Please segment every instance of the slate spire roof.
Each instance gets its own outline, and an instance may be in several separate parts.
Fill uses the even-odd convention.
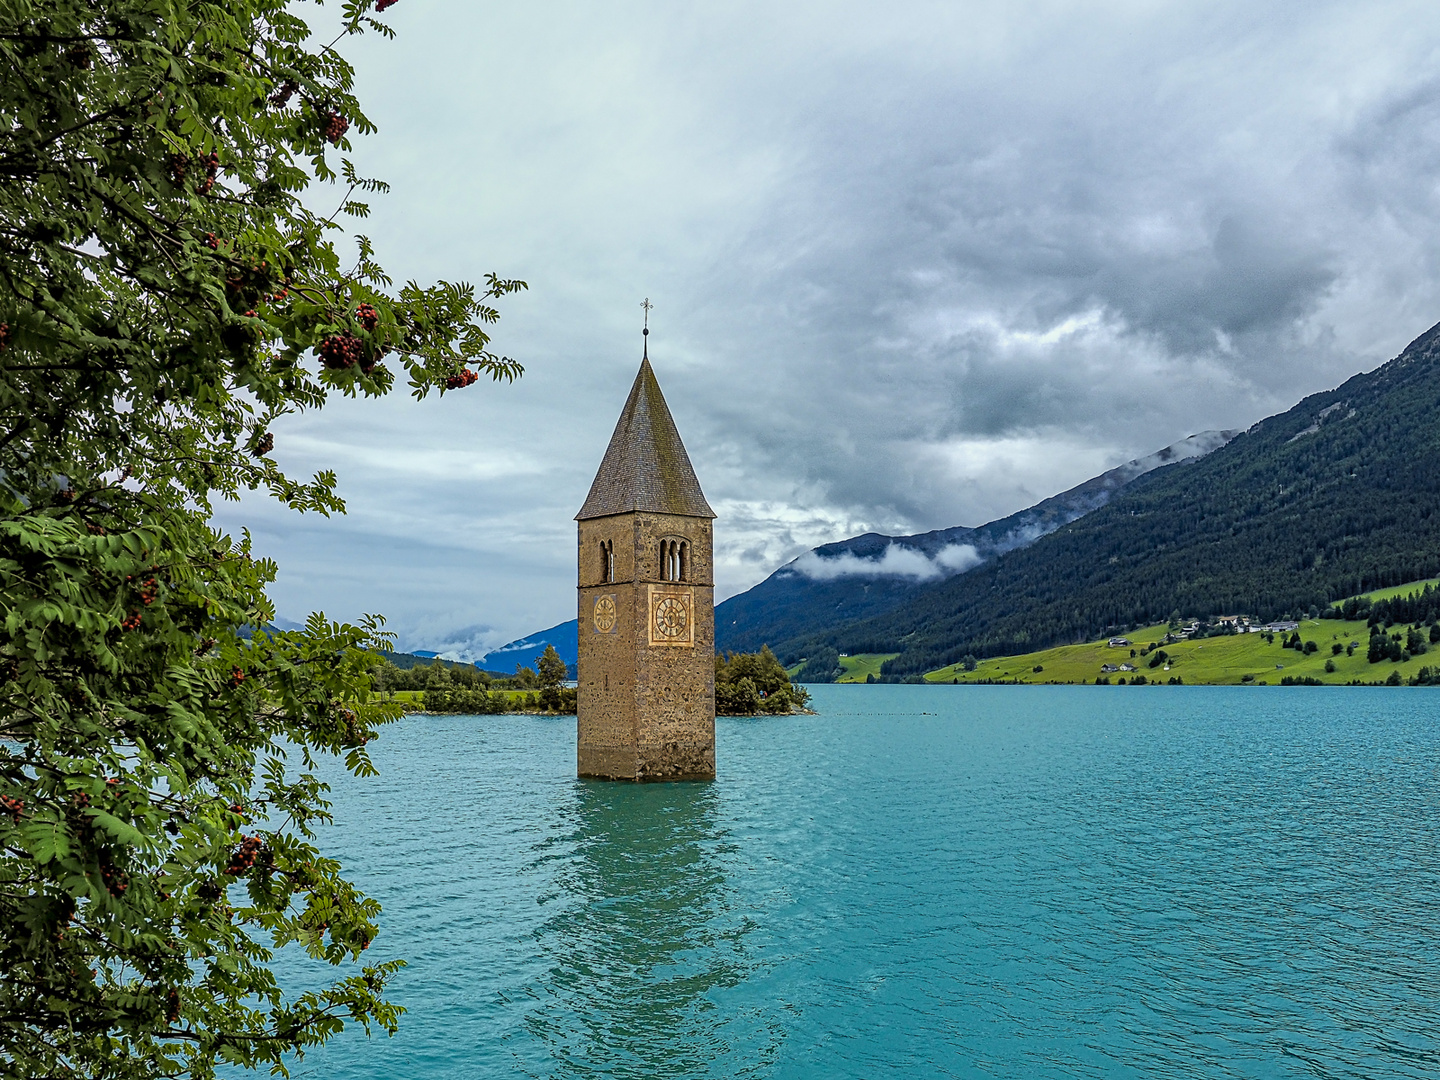
[[[716,517],[707,503],[650,364],[647,351],[588,495],[575,520],[582,520],[635,511],[652,512],[708,518]]]

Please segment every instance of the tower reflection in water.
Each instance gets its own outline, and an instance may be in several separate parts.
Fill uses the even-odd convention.
[[[539,853],[541,860],[559,859],[558,894],[543,899],[559,909],[536,930],[537,942],[550,967],[533,988],[543,999],[525,1018],[529,1034],[547,1046],[558,1075],[626,1077],[739,1076],[767,1071],[779,1047],[781,1032],[758,1010],[727,1008],[718,995],[748,978],[745,936],[755,925],[736,909],[726,870],[735,853],[717,828],[717,791],[712,783],[639,784],[577,780],[569,828],[558,828]]]

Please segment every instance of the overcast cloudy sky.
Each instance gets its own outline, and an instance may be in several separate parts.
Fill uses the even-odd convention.
[[[351,511],[342,519],[303,518],[255,500],[221,512],[227,528],[246,524],[283,569],[273,592],[281,615],[386,613],[404,648],[484,648],[574,616],[574,515],[584,497],[638,364],[640,299],[652,298],[652,361],[714,509],[720,595],[745,589],[808,547],[868,530],[905,532],[992,520],[1200,429],[1242,427],[1389,358],[1440,318],[1440,10],[1432,3],[803,3],[488,3],[403,0],[384,14],[399,38],[352,47],[362,98],[382,131],[359,144],[357,162],[394,185],[364,228],[397,278],[479,280],[488,269],[528,280],[531,291],[506,301],[495,344],[528,368],[514,386],[481,384],[434,401],[337,402],[278,428],[276,458],[297,471],[336,467]]]

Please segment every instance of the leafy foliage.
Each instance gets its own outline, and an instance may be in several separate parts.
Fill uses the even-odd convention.
[[[448,661],[438,658],[428,661],[424,658],[414,658],[418,661],[402,669],[391,660],[394,654],[372,655],[369,665],[369,670],[376,690],[385,691],[403,690],[408,691],[421,691],[433,688],[486,689],[497,681],[490,672],[479,669],[470,664]]]
[[[549,711],[573,714],[577,712],[578,694],[575,688],[565,688],[563,684],[567,676],[567,664],[559,656],[553,645],[547,644],[538,662],[538,674],[541,686],[538,698],[540,706]]]
[[[375,697],[366,650],[389,647],[376,618],[348,627],[313,616],[302,633],[248,633],[274,619],[265,591],[276,567],[208,526],[212,500],[262,488],[298,510],[343,511],[331,471],[297,481],[273,463],[276,419],[322,405],[329,394],[383,396],[401,371],[417,399],[519,374],[519,365],[488,350],[495,300],[524,286],[491,275],[479,293],[467,284],[393,286],[361,236],[353,260],[342,260],[333,243],[384,184],[359,176],[345,157],[349,133],[373,131],[352,93],[352,69],[334,46],[366,30],[389,33],[364,0],[344,4],[335,41],[314,47],[298,8],[281,0],[222,0],[186,6],[161,0],[0,0],[0,374],[0,946],[0,1070],[7,1075],[212,1076],[217,1063],[276,1067],[351,1023],[393,1031],[400,1011],[383,997],[398,961],[357,966],[330,987],[290,998],[268,969],[273,950],[293,945],[334,964],[359,960],[376,933],[377,905],[354,889],[313,843],[313,826],[327,820],[326,788],[310,771],[316,754],[338,754],[357,777],[374,772],[365,746],[400,709]],[[325,217],[301,197],[313,180],[338,183],[335,212]]]
[[[721,715],[787,714],[806,707],[810,696],[802,686],[792,684],[786,671],[767,646],[757,653],[717,655],[715,659],[715,692],[717,713]]]

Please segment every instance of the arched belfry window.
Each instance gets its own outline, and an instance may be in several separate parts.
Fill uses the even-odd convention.
[[[613,541],[601,541],[599,545],[601,577],[602,583],[610,583],[614,581],[614,560]]]
[[[667,581],[683,581],[689,579],[689,546],[687,541],[666,538],[662,540],[659,545],[660,565],[660,578]]]

